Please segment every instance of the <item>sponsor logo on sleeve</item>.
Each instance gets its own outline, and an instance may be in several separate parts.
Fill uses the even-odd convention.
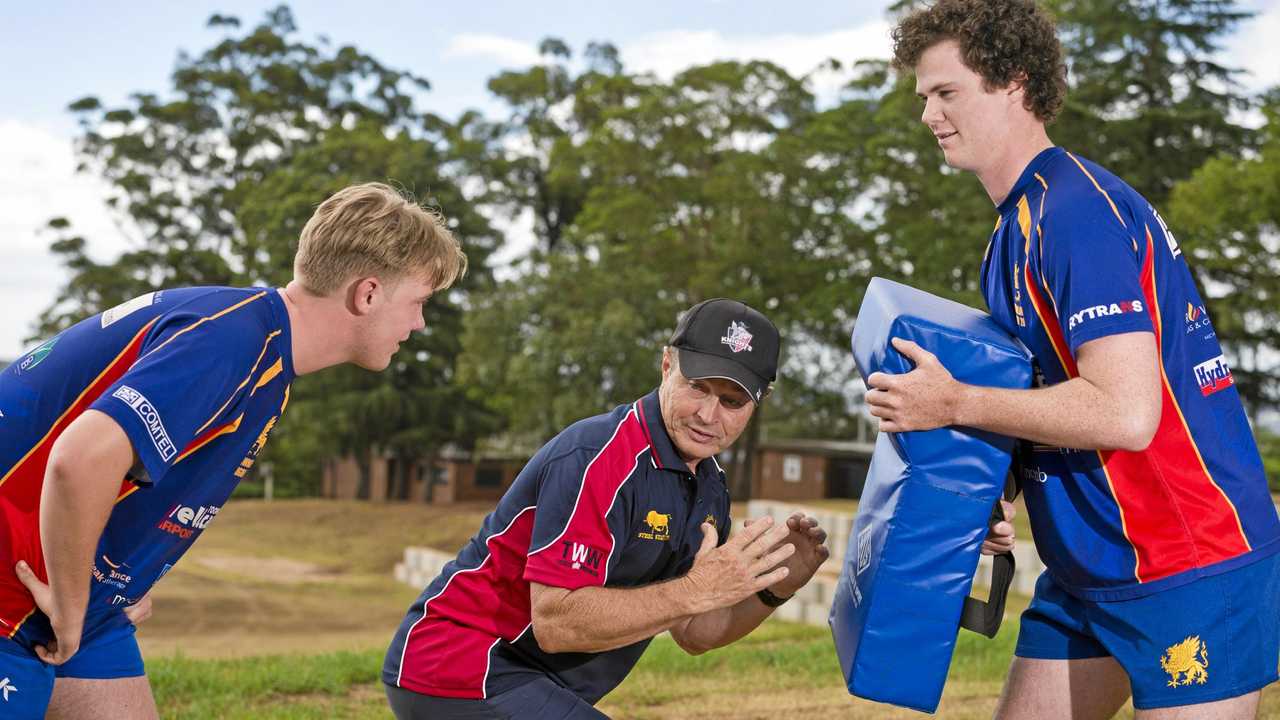
[[[1131,313],[1140,313],[1144,311],[1143,303],[1140,299],[1109,304],[1097,305],[1082,310],[1070,316],[1067,330],[1072,330],[1086,322],[1101,318]]]
[[[170,439],[157,410],[141,393],[130,387],[122,385],[111,395],[132,408],[145,425],[152,441],[162,460],[168,463],[177,453],[177,448]]]
[[[102,313],[100,322],[103,329],[138,310],[148,307],[158,300],[162,291],[154,291],[125,302]]]
[[[1177,242],[1173,234],[1169,229],[1165,221],[1154,207],[1149,206],[1149,208],[1159,224],[1164,235],[1171,257],[1176,258],[1181,255],[1181,251]]]
[[[1195,378],[1203,396],[1208,396],[1234,385],[1234,380],[1229,367],[1223,355],[1219,355],[1214,358],[1196,365],[1193,370]]]
[[[1185,334],[1189,335],[1199,330],[1203,330],[1207,331],[1206,337],[1213,335],[1213,329],[1211,321],[1204,306],[1202,305],[1195,305],[1188,302],[1185,316],[1186,326]]]
[[[559,564],[575,570],[580,570],[594,576],[599,576],[600,563],[604,556],[604,551],[589,545],[582,543],[565,540],[562,543],[562,558],[558,560]]]
[[[18,371],[28,371],[33,369],[41,363],[52,351],[61,336],[58,335],[43,343],[29,353],[19,364]]]

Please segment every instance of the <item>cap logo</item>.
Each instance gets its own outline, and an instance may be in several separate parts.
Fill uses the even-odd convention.
[[[751,343],[753,336],[749,333],[745,324],[735,321],[731,321],[727,331],[727,335],[721,338],[721,343],[729,346],[733,353],[752,350]]]

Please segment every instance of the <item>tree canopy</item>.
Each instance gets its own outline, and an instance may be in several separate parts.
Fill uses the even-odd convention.
[[[299,493],[314,487],[318,459],[328,452],[395,456],[403,469],[452,445],[467,447],[494,435],[540,441],[570,422],[638,396],[658,383],[660,353],[679,311],[709,297],[731,296],[764,310],[786,337],[779,388],[744,443],[749,451],[761,432],[824,438],[853,436],[859,388],[846,347],[868,278],[879,274],[979,307],[978,266],[996,214],[975,178],[947,167],[920,116],[913,80],[881,58],[839,57],[823,68],[848,67],[850,81],[836,98],[817,97],[812,81],[764,60],[721,62],[687,68],[669,78],[629,70],[610,43],[590,43],[580,53],[555,37],[542,41],[540,62],[491,77],[487,87],[504,109],[490,117],[472,110],[450,120],[431,112],[430,82],[355,48],[302,38],[289,7],[281,5],[250,29],[226,14],[208,20],[220,39],[199,54],[179,56],[168,88],[139,91],[114,109],[89,96],[71,104],[81,126],[77,147],[82,169],[107,181],[113,208],[134,240],[131,250],[102,264],[88,258],[85,239],[64,219],[51,220],[52,246],[71,274],[56,303],[41,315],[41,335],[158,286],[285,284],[300,230],[317,204],[349,182],[390,181],[446,215],[470,258],[470,273],[456,289],[430,302],[427,329],[411,338],[389,371],[375,375],[347,368],[301,379],[271,456]],[[1114,170],[1164,210],[1188,253],[1252,414],[1280,408],[1276,346],[1280,165],[1279,96],[1251,97],[1236,82],[1239,73],[1221,61],[1220,44],[1249,14],[1228,0],[1052,0],[1070,64],[1068,106],[1049,132],[1056,141]],[[533,244],[495,279],[489,256],[505,241],[497,222],[531,224]],[[1259,107],[1267,122],[1257,130],[1242,119]],[[393,478],[393,495],[403,493],[408,477]],[[920,2],[903,0],[890,13],[905,12]]]

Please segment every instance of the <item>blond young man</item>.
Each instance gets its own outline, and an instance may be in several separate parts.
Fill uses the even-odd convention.
[[[83,321],[50,339],[0,373],[0,526],[0,718],[134,719],[158,717],[131,623],[147,612],[145,594],[203,532],[255,460],[286,407],[293,378],[345,362],[380,371],[411,332],[424,328],[424,305],[434,293],[451,285],[465,272],[466,257],[440,218],[383,184],[346,187],[322,203],[302,231],[292,281],[284,289],[207,287],[167,289],[147,294]]]
[[[994,320],[1030,347],[1042,376],[1036,388],[1018,391],[968,386],[955,381],[933,355],[908,341],[893,341],[917,366],[903,375],[872,374],[867,400],[885,431],[908,431],[963,424],[1023,439],[1024,494],[1038,552],[1048,567],[1020,624],[1017,649],[996,715],[1000,719],[1110,718],[1131,695],[1140,720],[1253,718],[1262,687],[1275,680],[1280,649],[1280,528],[1261,464],[1231,373],[1180,248],[1154,208],[1122,180],[1090,161],[1053,145],[1045,128],[1064,104],[1065,72],[1053,22],[1032,0],[940,0],[904,18],[894,32],[896,63],[914,73],[926,124],[949,166],[974,172],[996,208],[999,219],[982,262],[981,285]]]

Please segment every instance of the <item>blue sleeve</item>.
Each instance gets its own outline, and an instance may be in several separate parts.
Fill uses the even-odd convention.
[[[623,542],[629,535],[625,526],[628,513],[613,502],[627,476],[616,477],[618,473],[600,471],[600,465],[590,466],[594,454],[577,451],[564,457],[547,462],[539,486],[530,549],[523,577],[528,581],[570,589],[605,585],[609,568],[617,564]]]
[[[1042,222],[1041,269],[1056,308],[1063,335],[1073,356],[1084,343],[1106,336],[1137,331],[1154,331],[1141,281],[1145,244],[1139,246],[1106,197],[1097,192],[1047,214]]]
[[[149,477],[141,479],[158,484],[198,436],[210,429],[224,410],[232,405],[237,393],[248,391],[247,380],[262,360],[268,336],[250,311],[203,322],[186,312],[163,317],[149,334],[137,361],[89,407],[113,418],[123,428]]]

